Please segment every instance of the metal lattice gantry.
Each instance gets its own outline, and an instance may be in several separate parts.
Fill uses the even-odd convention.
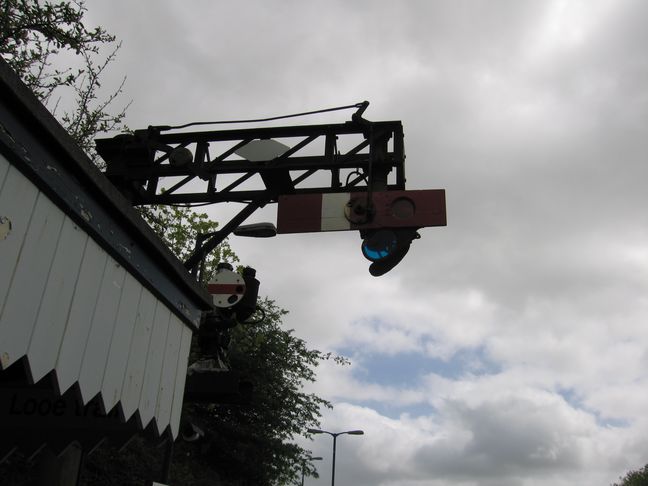
[[[228,202],[252,202],[259,207],[277,201],[280,195],[313,193],[360,192],[374,189],[388,190],[405,188],[403,128],[400,121],[370,122],[360,117],[346,123],[179,133],[167,133],[166,127],[153,127],[108,139],[97,140],[97,150],[107,164],[106,177],[135,205],[160,204],[192,204]],[[251,155],[255,146],[277,139],[288,142],[283,150],[264,149],[270,156]],[[327,178],[313,176],[326,173]]]

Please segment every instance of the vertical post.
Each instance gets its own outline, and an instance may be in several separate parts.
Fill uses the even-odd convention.
[[[82,461],[82,450],[80,444],[72,443],[58,456],[46,448],[40,453],[39,463],[37,467],[37,475],[34,486],[76,486],[78,483]]]
[[[391,170],[391,166],[387,164],[388,142],[391,136],[391,132],[377,129],[375,125],[370,124],[368,137],[370,144],[370,151],[369,164],[367,170],[367,198],[366,205],[368,218],[372,218],[375,212],[372,196],[374,191],[384,191],[387,189],[388,175]]]
[[[166,444],[164,457],[162,467],[160,474],[160,479],[164,484],[168,483],[170,475],[171,466],[173,458],[174,442],[173,437],[169,437]]]
[[[333,438],[333,445],[332,466],[332,473],[331,486],[334,486],[335,482],[335,473],[336,453],[336,443],[337,435],[339,434],[332,434]]]
[[[305,473],[307,462],[318,460],[322,460],[322,457],[310,457],[309,455],[308,459],[304,459],[302,462],[302,471],[301,486],[304,486]]]
[[[370,179],[368,183],[369,187],[368,189],[372,191],[383,191],[387,190],[388,175],[392,168],[388,163],[387,157],[388,151],[388,142],[391,137],[391,132],[372,127],[370,134],[370,154],[371,166]]]

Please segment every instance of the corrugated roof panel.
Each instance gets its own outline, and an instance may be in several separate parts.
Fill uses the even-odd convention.
[[[12,211],[9,206],[2,206],[2,212],[16,221],[15,229],[0,244],[0,254],[5,254],[5,247],[17,247],[16,264],[8,271],[0,273],[0,281],[6,289],[0,321],[0,352],[3,370],[25,356],[34,383],[53,371],[61,395],[74,386],[78,387],[82,402],[86,404],[98,395],[106,413],[119,403],[127,420],[137,411],[144,427],[153,419],[155,428],[161,433],[170,426],[172,433],[177,434],[179,415],[192,331],[159,300],[86,234],[41,192],[26,190],[24,175],[7,170],[7,182],[0,193],[0,202],[14,196],[16,187],[33,203],[22,206],[23,211]],[[25,220],[21,224],[18,214]]]

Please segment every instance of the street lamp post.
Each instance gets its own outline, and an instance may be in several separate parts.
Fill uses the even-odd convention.
[[[301,486],[304,486],[304,480],[306,464],[308,462],[318,460],[323,460],[323,458],[321,457],[309,457],[303,461],[302,465],[302,469]]]
[[[336,441],[338,436],[343,434],[354,435],[362,435],[365,433],[361,430],[353,430],[349,431],[337,432],[336,433],[324,430],[310,428],[308,431],[309,433],[318,434],[330,434],[333,438],[333,446],[332,467],[332,471],[331,486],[335,486],[335,473],[336,451]]]

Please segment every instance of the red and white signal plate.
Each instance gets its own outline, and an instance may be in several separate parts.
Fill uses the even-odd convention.
[[[245,282],[241,275],[233,271],[225,269],[219,269],[216,273],[213,280],[208,283],[207,288],[208,292],[212,295],[214,305],[219,308],[227,308],[232,306],[240,301],[245,293],[246,287]]]
[[[445,189],[432,189],[430,190],[399,190],[374,192],[371,199],[375,213],[368,223],[364,222],[366,218],[362,210],[366,204],[367,192],[285,195],[278,197],[277,233],[290,233],[336,231],[382,228],[446,226]]]

